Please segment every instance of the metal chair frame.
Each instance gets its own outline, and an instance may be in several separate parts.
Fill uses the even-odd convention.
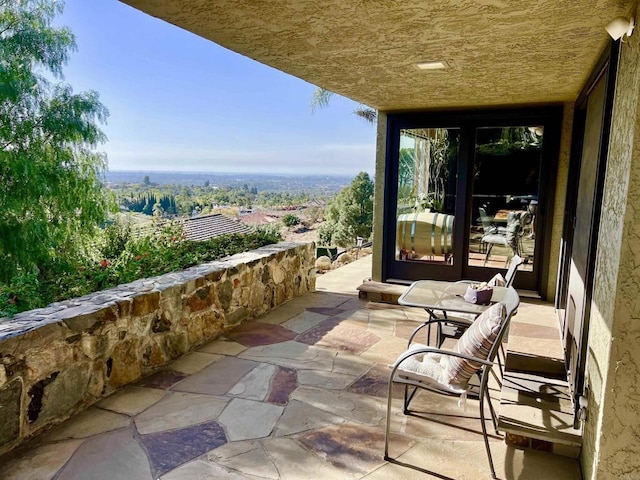
[[[397,374],[399,368],[405,360],[413,356],[431,353],[457,357],[478,362],[481,366],[476,373],[480,377],[479,408],[482,431],[492,478],[497,479],[488,438],[484,411],[485,407],[485,400],[488,403],[493,425],[497,436],[499,435],[496,415],[491,400],[488,390],[488,383],[490,374],[496,375],[493,371],[494,362],[501,346],[512,316],[519,305],[519,296],[513,287],[509,287],[509,292],[503,302],[507,308],[506,316],[486,359],[472,357],[452,351],[434,347],[428,347],[407,351],[398,358],[392,367],[388,384],[387,418],[386,419],[384,455],[385,460],[393,460],[389,455],[389,437],[390,433],[393,386],[396,383],[404,385],[403,414],[410,414],[410,404],[416,393],[418,388],[420,388],[447,395],[457,395],[453,392],[433,385],[402,377]],[[412,334],[407,345],[410,346],[418,331],[433,324],[450,323],[464,324],[454,320],[444,319],[432,319],[419,326]],[[409,394],[409,386],[415,387]]]

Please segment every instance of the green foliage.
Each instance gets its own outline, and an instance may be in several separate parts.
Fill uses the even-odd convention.
[[[9,284],[4,284],[0,283],[0,317],[10,317],[19,312],[35,308],[42,304],[42,298],[39,279],[35,273],[30,273],[26,274],[18,275],[12,278]]]
[[[321,108],[325,108],[329,106],[331,100],[335,94],[335,93],[321,87],[316,87],[312,95],[311,106],[312,113]],[[371,124],[375,124],[377,120],[377,111],[365,105],[361,104],[352,112],[356,115]]]
[[[500,133],[500,138],[486,139],[486,143],[476,144],[476,152],[481,155],[504,156],[525,150],[541,150],[543,143],[542,137],[531,131],[526,127],[509,127],[511,128],[494,129]]]
[[[292,227],[300,224],[300,218],[294,214],[288,213],[289,214],[285,214],[282,218],[282,223],[287,227]]]
[[[318,206],[311,206],[306,209],[304,213],[306,219],[305,223],[308,227],[316,223],[322,219],[324,214],[324,209]]]
[[[96,226],[102,223],[114,204],[102,187],[101,180],[106,167],[106,158],[92,149],[105,138],[95,122],[104,122],[108,112],[100,103],[96,91],[74,94],[70,86],[62,83],[52,84],[41,71],[59,79],[69,54],[75,47],[74,37],[67,28],[51,28],[52,19],[61,11],[62,3],[42,0],[2,1],[0,7],[0,131],[0,249],[0,281],[14,282],[13,277],[17,275],[25,279],[63,258],[83,255]]]
[[[261,230],[248,234],[232,234],[220,236],[206,241],[188,241],[183,239],[181,226],[176,223],[168,223],[144,237],[137,237],[127,222],[115,222],[104,229],[94,256],[80,260],[61,260],[51,264],[37,275],[33,273],[15,275],[7,284],[0,283],[0,317],[13,315],[18,312],[44,306],[52,302],[84,295],[121,284],[178,270],[281,241],[282,237],[277,232]]]
[[[318,228],[318,244],[328,246],[332,244],[333,229],[333,225],[329,225],[327,222]]]
[[[163,194],[155,191],[149,190],[147,192],[134,194],[134,193],[127,197],[122,197],[120,200],[120,205],[129,211],[142,213],[146,215],[154,215],[154,207],[157,205],[161,205],[163,213],[170,215],[174,215],[178,213],[178,209],[175,196],[167,193]]]
[[[374,185],[369,176],[366,172],[360,172],[348,187],[344,188],[327,207],[326,214],[327,221],[319,230],[319,245],[336,245],[344,247],[355,245],[356,237],[370,238],[373,224],[373,205]]]
[[[437,211],[445,211],[445,201],[449,179],[449,166],[452,159],[458,156],[458,135],[451,135],[447,129],[430,129],[415,129],[402,131],[403,137],[412,141],[415,146],[401,148],[399,152],[398,183],[398,213],[419,212],[429,209]]]

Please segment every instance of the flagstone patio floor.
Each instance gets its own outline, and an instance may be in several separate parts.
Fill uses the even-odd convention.
[[[475,399],[467,402],[466,411],[457,406],[457,399],[421,392],[411,405],[434,413],[429,420],[401,414],[399,390],[393,407],[391,455],[396,462],[385,462],[382,456],[386,405],[388,366],[404,350],[409,334],[425,314],[422,310],[358,300],[355,289],[370,273],[370,260],[366,258],[318,278],[318,291],[294,300],[179,359],[136,384],[124,388],[0,460],[0,479],[188,480],[199,479],[470,479],[490,478]],[[496,437],[490,439],[499,479],[580,479],[578,461],[537,451],[515,449]]]

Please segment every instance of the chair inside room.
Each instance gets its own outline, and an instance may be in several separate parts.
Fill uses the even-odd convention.
[[[393,387],[397,384],[404,385],[403,414],[426,420],[425,413],[411,410],[411,403],[418,391],[424,389],[441,394],[460,397],[461,402],[466,401],[467,395],[477,395],[479,399],[479,409],[481,428],[492,477],[496,477],[487,431],[485,416],[485,401],[488,405],[496,436],[499,435],[496,414],[490,399],[488,383],[490,376],[496,374],[493,370],[494,362],[506,334],[511,318],[519,304],[519,296],[513,287],[509,287],[502,302],[494,305],[481,314],[471,325],[459,325],[468,328],[451,350],[447,350],[419,343],[412,343],[413,334],[406,351],[393,364],[389,379],[384,455],[385,460],[393,460],[389,455],[389,439],[390,435]],[[456,322],[449,319],[433,319],[425,322],[424,326],[441,322]],[[479,380],[479,387],[469,381],[474,377]],[[439,412],[429,412],[437,416]]]
[[[506,227],[498,227],[492,224],[491,219],[486,213],[485,209],[481,207],[479,209],[481,222],[483,227],[483,235],[480,242],[487,245],[486,252],[483,265],[485,266],[490,256],[493,246],[497,245],[509,248],[513,255],[520,256],[521,245],[522,227],[519,214],[509,213]],[[509,262],[509,256],[507,256],[506,262]]]

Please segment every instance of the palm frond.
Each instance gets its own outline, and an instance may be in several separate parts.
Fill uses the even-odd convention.
[[[329,104],[331,98],[333,97],[334,93],[321,87],[317,87],[313,94],[311,104],[311,109],[313,113],[319,108],[326,108]]]
[[[364,106],[360,106],[355,109],[353,113],[358,116],[362,118],[368,122],[372,124],[376,122],[377,118],[377,110]]]

